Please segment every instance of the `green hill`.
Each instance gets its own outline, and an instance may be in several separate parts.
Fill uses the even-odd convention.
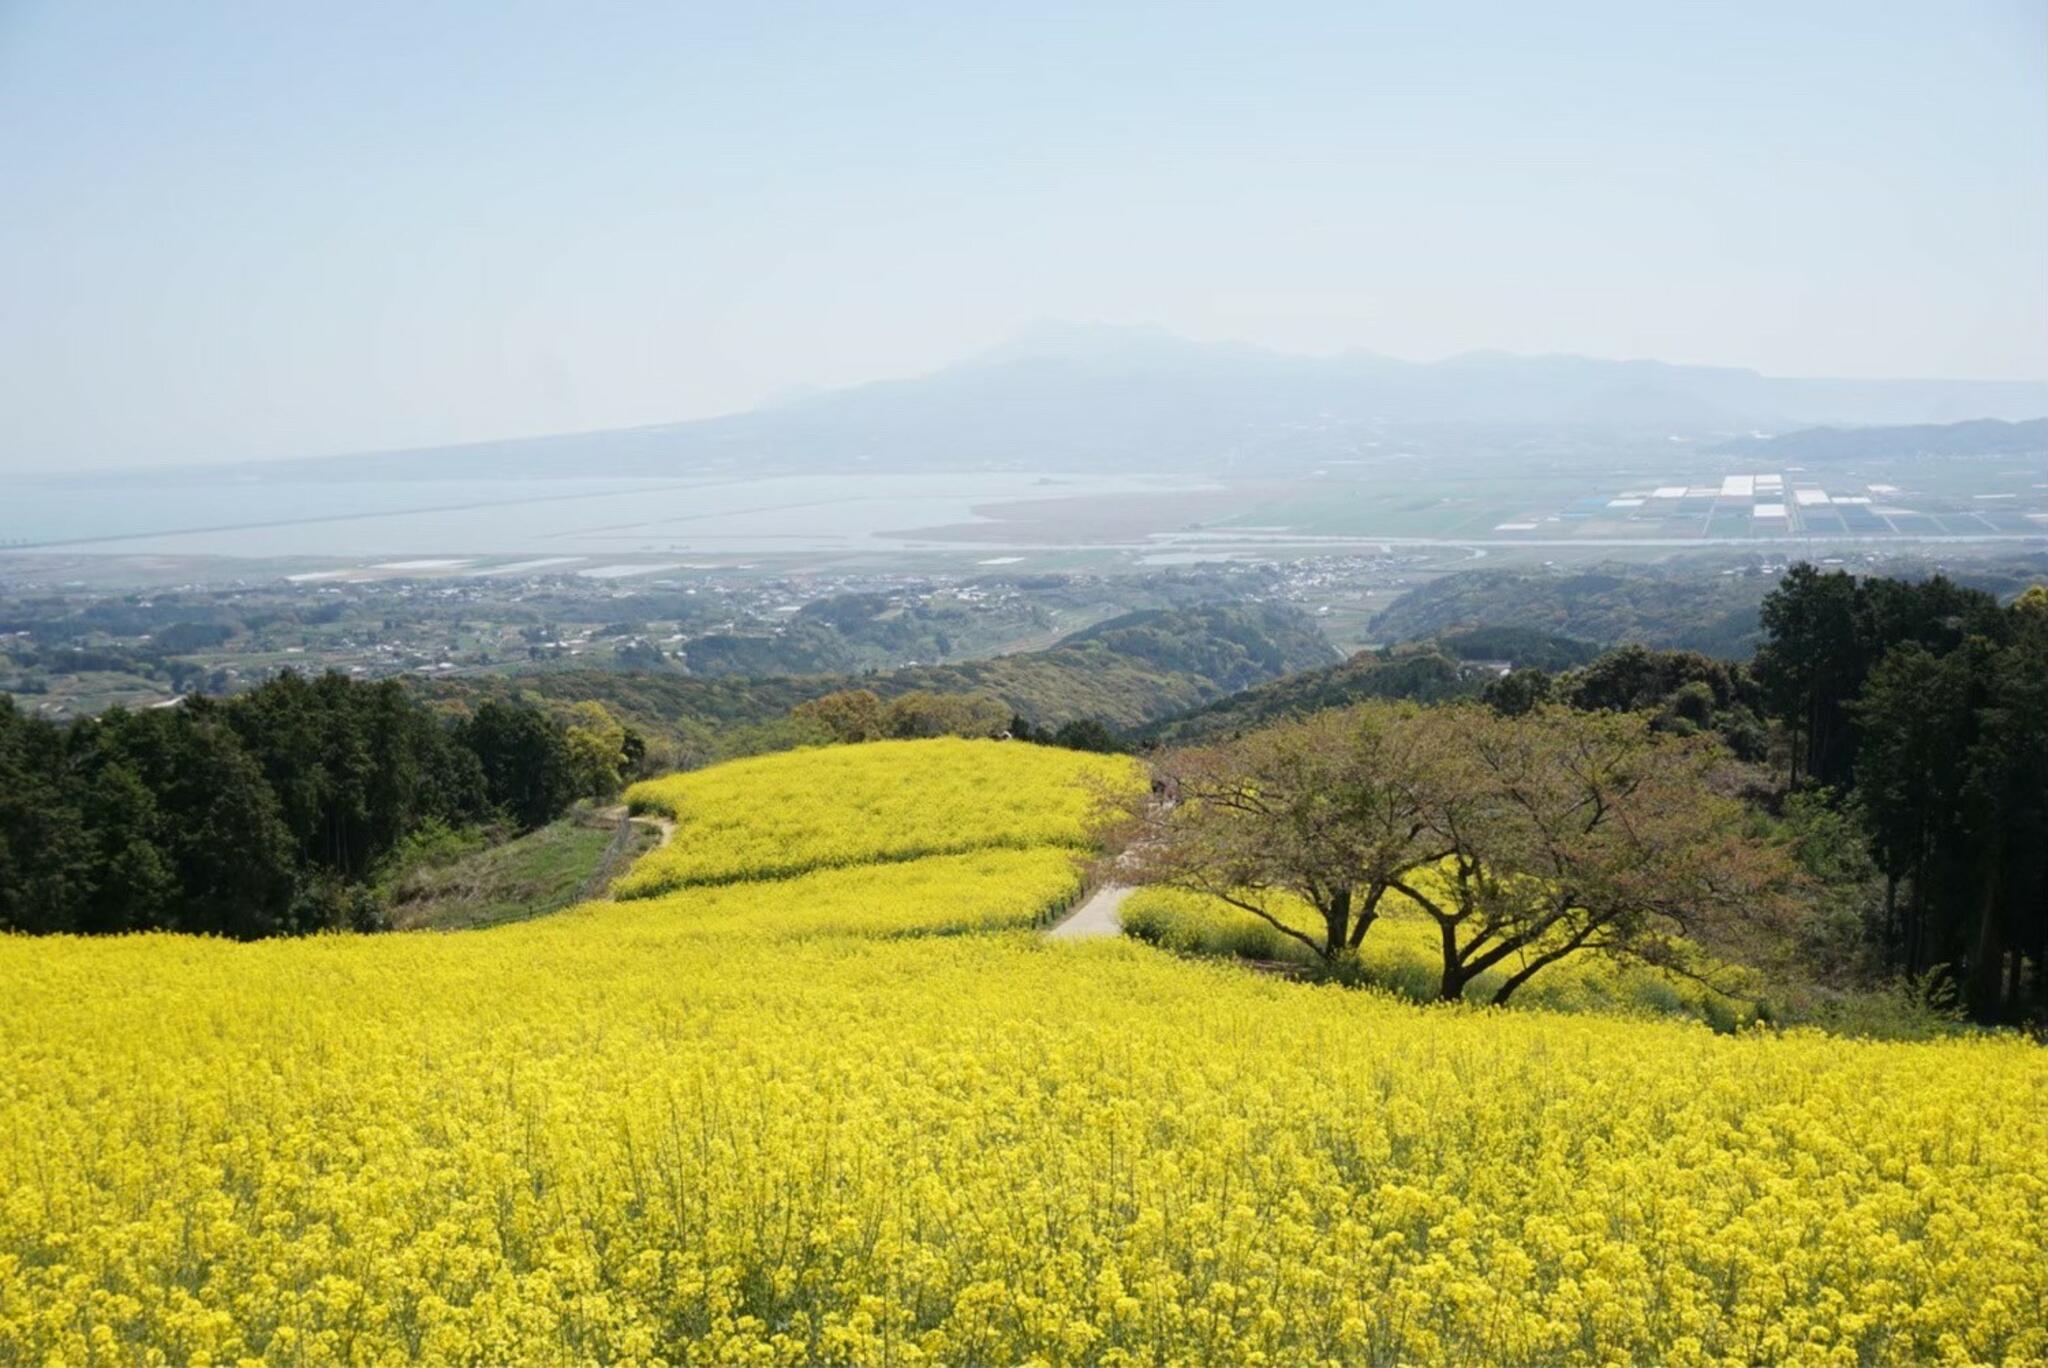
[[[1505,628],[1529,646],[1537,636],[1563,637],[1605,648],[1632,643],[1663,649],[1692,650],[1730,660],[1747,659],[1763,639],[1758,614],[1762,601],[1779,583],[1778,573],[1750,569],[1727,573],[1704,563],[1680,563],[1653,566],[1606,563],[1575,571],[1474,570],[1451,573],[1402,594],[1370,622],[1371,635],[1382,642],[1443,641],[1484,628],[1488,637]],[[2009,599],[2048,574],[2048,557],[2036,552],[1942,566],[1922,558],[1902,557],[1866,563],[1858,572],[1917,581],[1939,571],[1959,584]],[[1561,668],[1531,657],[1515,663]],[[1491,658],[1466,650],[1465,658]]]
[[[1304,613],[1280,604],[1232,604],[1138,611],[1100,623],[1042,650],[949,665],[921,666],[859,674],[824,674],[759,678],[694,676],[660,671],[573,670],[436,679],[416,685],[431,697],[457,701],[527,693],[565,702],[595,699],[649,737],[665,738],[686,763],[776,745],[772,732],[796,704],[847,687],[869,688],[885,699],[915,691],[989,694],[1039,726],[1092,718],[1123,730],[1202,706],[1255,684],[1328,665],[1337,654]]]
[[[1807,428],[1763,438],[1749,437],[1729,441],[1713,448],[1714,453],[1802,461],[1865,460],[1890,458],[1957,457],[2048,454],[2048,417],[2016,422],[1987,418],[1951,423],[1847,428],[1837,427]]]
[[[1477,695],[1486,677],[1468,669],[1452,656],[1431,649],[1384,659],[1364,651],[1345,661],[1276,679],[1134,729],[1131,737],[1146,744],[1183,745],[1227,737],[1282,719],[1365,700],[1393,698],[1432,701]]]
[[[1370,622],[1373,638],[1393,642],[1439,638],[1458,631],[1512,625],[1524,630],[1567,637],[1604,646],[1632,642],[1661,647],[1693,649],[1728,658],[1748,657],[1759,639],[1757,610],[1776,582],[1775,575],[1729,574],[1606,565],[1575,572],[1480,570],[1449,574],[1404,593]]]

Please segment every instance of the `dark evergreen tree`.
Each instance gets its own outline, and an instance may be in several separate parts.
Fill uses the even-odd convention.
[[[552,820],[573,799],[560,727],[526,704],[489,704],[467,727],[448,724],[395,683],[357,684],[333,673],[311,682],[289,673],[237,698],[133,713],[118,709],[66,727],[26,716],[0,698],[0,931],[100,933],[160,929],[245,938],[378,923],[366,885],[379,860],[425,821],[468,826],[504,811],[524,827]],[[469,746],[484,745],[492,768]]]
[[[492,699],[481,704],[459,733],[465,745],[476,755],[484,780],[484,791],[489,803],[523,828],[538,827],[558,815],[575,799],[577,786],[568,755],[564,729],[536,706]]]

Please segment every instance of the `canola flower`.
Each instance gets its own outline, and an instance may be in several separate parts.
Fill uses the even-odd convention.
[[[824,868],[784,880],[703,886],[617,905],[595,904],[576,910],[578,915],[598,918],[614,934],[650,934],[658,947],[668,948],[678,936],[767,939],[788,939],[824,935],[890,936],[944,934],[1034,927],[1068,909],[1083,888],[1078,853],[1065,847],[1005,848],[999,847],[878,867]]]
[[[0,1363],[376,1362],[957,1363],[2037,1363],[2048,1357],[2048,1055],[2011,1037],[1877,1045],[1809,1033],[1717,1035],[1692,1022],[1414,1007],[1375,993],[1293,984],[1120,941],[1061,945],[1023,928],[940,936],[909,932],[1021,925],[1073,894],[1071,851],[1000,848],[598,905],[490,931],[236,944],[166,936],[0,941]]]
[[[613,890],[618,897],[639,897],[692,885],[781,877],[824,866],[845,866],[1002,846],[1086,846],[1109,806],[1141,794],[1146,783],[1141,768],[1131,759],[987,740],[943,738],[808,749],[746,759],[703,771],[673,775],[632,785],[625,796],[634,811],[666,813],[679,824],[675,840],[641,860]]]

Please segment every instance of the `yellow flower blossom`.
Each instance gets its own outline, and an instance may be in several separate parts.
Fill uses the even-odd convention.
[[[770,814],[692,825],[692,804],[717,805],[720,770],[693,775],[679,810],[690,862],[644,885],[657,895],[465,935],[334,936],[239,945],[161,935],[96,940],[0,938],[0,1363],[2038,1363],[2048,1359],[2048,1052],[2013,1038],[1857,1043],[1807,1032],[1715,1034],[1699,1023],[1548,1012],[1420,1009],[1371,992],[1305,986],[1124,941],[1055,943],[1032,925],[1076,894],[1075,853],[1088,837],[1085,767],[1062,781],[1075,791],[1046,821],[1006,827],[983,810],[974,845],[920,858],[926,809],[960,795],[944,757],[955,743],[808,753],[783,760],[815,831]],[[823,771],[802,769],[870,749],[890,756],[897,790],[885,819],[856,782],[842,811]],[[1050,783],[1027,746],[989,746],[994,783],[1011,756],[1022,786]],[[810,852],[776,867],[797,877],[738,883],[765,849]]]

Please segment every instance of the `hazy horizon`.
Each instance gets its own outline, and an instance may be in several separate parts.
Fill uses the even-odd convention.
[[[40,473],[374,452],[661,424],[741,411],[795,391],[925,374],[999,344],[1036,320],[1067,317],[1318,356],[1354,349],[1425,362],[1474,351],[1653,359],[1799,377],[2048,380],[2048,28],[2037,5],[1991,1],[1870,20],[1852,4],[1653,13],[1616,3],[1535,12],[1495,2],[1359,15],[1340,5],[1046,9],[1001,16],[906,3],[858,17],[767,7],[582,11],[369,5],[343,12],[18,4],[0,14],[0,175],[32,209],[0,222],[0,471]]]
[[[563,430],[490,433],[448,442],[391,447],[281,452],[236,459],[114,463],[86,466],[22,466],[16,473],[33,478],[62,478],[71,474],[103,476],[168,467],[199,470],[219,466],[322,461],[355,456],[374,457],[496,446],[557,437],[599,436],[609,433],[668,428],[702,420],[771,412],[787,404],[859,390],[865,386],[919,380],[995,358],[1045,330],[1136,336],[1148,334],[1191,347],[1248,348],[1266,356],[1290,359],[1340,361],[1350,357],[1421,367],[1485,358],[1537,361],[1565,360],[1660,365],[1747,372],[1773,379],[1852,379],[1856,377],[1775,376],[1739,364],[1704,362],[1676,363],[1653,357],[1593,357],[1580,353],[1525,353],[1478,347],[1427,358],[1400,357],[1358,346],[1320,350],[1292,350],[1242,338],[1188,338],[1150,323],[1114,324],[1058,319],[1036,319],[994,344],[976,349],[928,371],[896,376],[883,376],[831,386],[797,383],[739,408],[666,420]],[[1876,381],[1941,382],[1949,377],[1889,376],[1870,378]],[[2009,383],[2006,377],[1990,377],[1985,383]],[[2018,379],[2010,383],[2048,383]]]

